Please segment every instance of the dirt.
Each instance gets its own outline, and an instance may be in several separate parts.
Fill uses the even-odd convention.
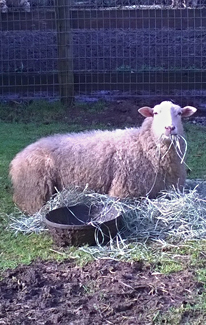
[[[202,288],[201,284],[196,282],[192,271],[183,271],[167,275],[160,274],[154,271],[152,267],[141,262],[120,262],[108,260],[100,260],[90,263],[83,267],[76,266],[70,259],[63,262],[48,261],[44,262],[40,261],[35,262],[28,266],[20,266],[13,270],[8,270],[3,274],[3,278],[0,282],[0,324],[13,325],[42,324],[46,325],[55,324],[76,324],[80,325],[103,324],[148,324],[152,324],[156,314],[167,311],[170,307],[187,306],[193,303],[193,295],[201,292]]]
[[[86,128],[89,127],[101,124],[108,128],[111,127],[125,127],[140,126],[145,118],[138,113],[138,109],[143,106],[149,106],[153,107],[157,104],[164,100],[170,100],[162,97],[158,97],[152,98],[150,97],[145,99],[145,98],[133,100],[117,100],[109,102],[104,103],[104,109],[100,109],[99,111],[86,110],[82,110],[82,108],[77,106],[72,112],[72,117],[70,112],[66,118],[67,122],[72,124],[76,121]],[[189,118],[183,120],[191,123],[206,126],[206,110],[200,109],[199,110],[198,101],[194,100],[194,101],[190,100],[189,104],[194,106],[198,108],[198,111],[192,116]],[[185,98],[181,96],[174,102],[183,107],[188,104],[188,98]]]
[[[116,100],[118,101],[108,102],[104,103],[104,108],[96,111],[90,110],[82,110],[80,106],[80,109],[77,103],[76,109],[72,111],[72,117],[69,113],[68,120],[69,123],[73,123],[76,121],[85,127],[85,128],[101,124],[108,128],[113,127],[118,128],[116,127],[133,126],[140,126],[144,119],[138,112],[138,108],[140,108],[142,104],[133,101],[127,100]]]

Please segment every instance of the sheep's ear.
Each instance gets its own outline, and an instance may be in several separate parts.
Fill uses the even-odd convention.
[[[188,117],[194,114],[197,110],[195,107],[189,106],[185,106],[182,110],[182,117]]]
[[[146,117],[153,117],[153,108],[151,108],[146,106],[141,108],[137,111],[143,116]]]

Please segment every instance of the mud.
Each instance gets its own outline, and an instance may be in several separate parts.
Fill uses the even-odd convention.
[[[100,260],[92,262],[82,267],[77,266],[70,259],[63,262],[47,261],[37,261],[28,266],[20,266],[13,270],[8,270],[2,275],[0,283],[0,324],[13,325],[42,324],[46,325],[55,324],[79,324],[83,325],[100,324],[122,324],[126,325],[137,324],[152,324],[157,315],[166,311],[173,307],[187,306],[193,303],[193,296],[202,290],[201,285],[195,281],[193,272],[188,270],[166,275],[158,273],[152,266],[137,262],[121,262],[109,260]]]

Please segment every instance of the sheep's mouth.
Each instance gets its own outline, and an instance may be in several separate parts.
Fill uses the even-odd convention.
[[[183,136],[178,135],[177,133],[173,134],[169,133],[171,134],[165,135],[167,134],[162,134],[161,139],[161,141],[169,143],[172,145],[174,145],[176,147],[180,148],[180,141],[182,137]],[[184,140],[186,141],[185,138]]]
[[[171,140],[171,141],[175,142],[178,141],[179,137],[177,133],[173,134],[170,134],[169,137]]]
[[[177,133],[173,134],[169,133],[167,134],[163,133],[161,137],[161,141],[171,142],[175,142],[178,138],[178,134]]]
[[[165,135],[171,137],[169,136],[177,135],[177,132],[175,130],[171,130],[169,129],[164,131],[166,132],[164,133]]]

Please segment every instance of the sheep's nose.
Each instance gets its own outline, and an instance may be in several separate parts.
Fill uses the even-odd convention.
[[[169,126],[164,128],[166,129],[166,130],[170,132],[174,130],[175,128],[175,126]]]
[[[168,136],[172,134],[173,134],[174,129],[175,131],[175,126],[167,126],[169,127],[165,127],[165,134]]]

